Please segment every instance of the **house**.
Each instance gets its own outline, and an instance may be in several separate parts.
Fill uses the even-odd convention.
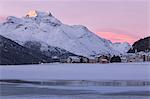
[[[109,63],[109,60],[107,59],[102,59],[104,58],[100,59],[100,63]]]
[[[127,58],[127,62],[143,62],[143,56],[139,55],[137,53],[133,54],[132,55],[130,54]]]
[[[138,55],[142,57],[143,57],[143,61],[150,61],[150,52],[146,52],[140,51],[142,52],[138,52]]]
[[[80,63],[80,58],[77,56],[69,56],[67,59],[67,63]]]
[[[150,52],[147,53],[146,61],[150,61]]]
[[[80,63],[89,63],[89,59],[87,57],[81,56],[80,57]]]
[[[97,63],[97,61],[95,57],[88,57],[89,61],[89,63]]]
[[[52,58],[52,62],[60,62],[60,58],[57,56],[53,56]]]
[[[121,57],[121,62],[124,63],[128,62],[127,61],[127,56],[121,56],[120,59]]]
[[[121,56],[121,62],[125,62],[123,63],[128,62],[143,62],[147,60],[148,60],[147,56],[148,55],[142,52],[138,52],[136,53],[129,53],[125,55]]]
[[[95,58],[97,63],[109,63],[109,57],[104,55],[100,56],[96,56]]]

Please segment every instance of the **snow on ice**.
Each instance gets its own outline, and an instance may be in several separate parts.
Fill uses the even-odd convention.
[[[4,66],[0,66],[0,79],[12,79],[31,80],[150,80],[150,64],[149,62],[147,63],[126,63],[102,64],[58,64],[50,64],[32,65],[23,65],[17,66],[19,65]]]

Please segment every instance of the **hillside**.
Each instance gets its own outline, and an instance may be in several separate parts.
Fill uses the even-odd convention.
[[[132,49],[131,49],[127,52],[133,52],[138,51],[136,52],[145,51],[143,52],[147,51],[150,51],[150,37],[146,37],[137,41],[132,45]]]
[[[0,35],[0,64],[2,65],[6,65],[21,64],[35,64],[39,63],[50,62],[52,61],[51,58],[46,56],[42,54],[31,50],[22,46],[15,42]]]

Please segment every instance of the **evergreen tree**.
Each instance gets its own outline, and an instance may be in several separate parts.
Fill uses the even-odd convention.
[[[111,63],[116,62],[121,62],[121,58],[119,56],[115,56],[115,54],[110,60]]]
[[[142,51],[147,52],[145,51],[150,51],[150,37],[145,37],[147,38],[141,39],[135,42],[132,46],[132,48],[127,52],[130,53],[135,53],[137,51],[138,52]]]

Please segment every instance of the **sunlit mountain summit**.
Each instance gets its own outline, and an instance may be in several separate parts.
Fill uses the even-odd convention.
[[[42,51],[46,51],[50,50],[48,46],[53,46],[64,49],[72,53],[79,55],[85,56],[102,55],[117,55],[126,53],[130,48],[131,47],[128,43],[124,44],[123,42],[123,47],[121,43],[117,43],[117,47],[109,40],[104,39],[98,36],[94,33],[92,32],[86,27],[82,25],[74,25],[70,26],[63,23],[56,18],[49,12],[43,12],[34,10],[30,10],[25,16],[26,17],[18,18],[13,16],[9,16],[5,22],[0,25],[0,35],[11,39],[24,46],[27,42],[36,42],[40,43],[40,50]]]

